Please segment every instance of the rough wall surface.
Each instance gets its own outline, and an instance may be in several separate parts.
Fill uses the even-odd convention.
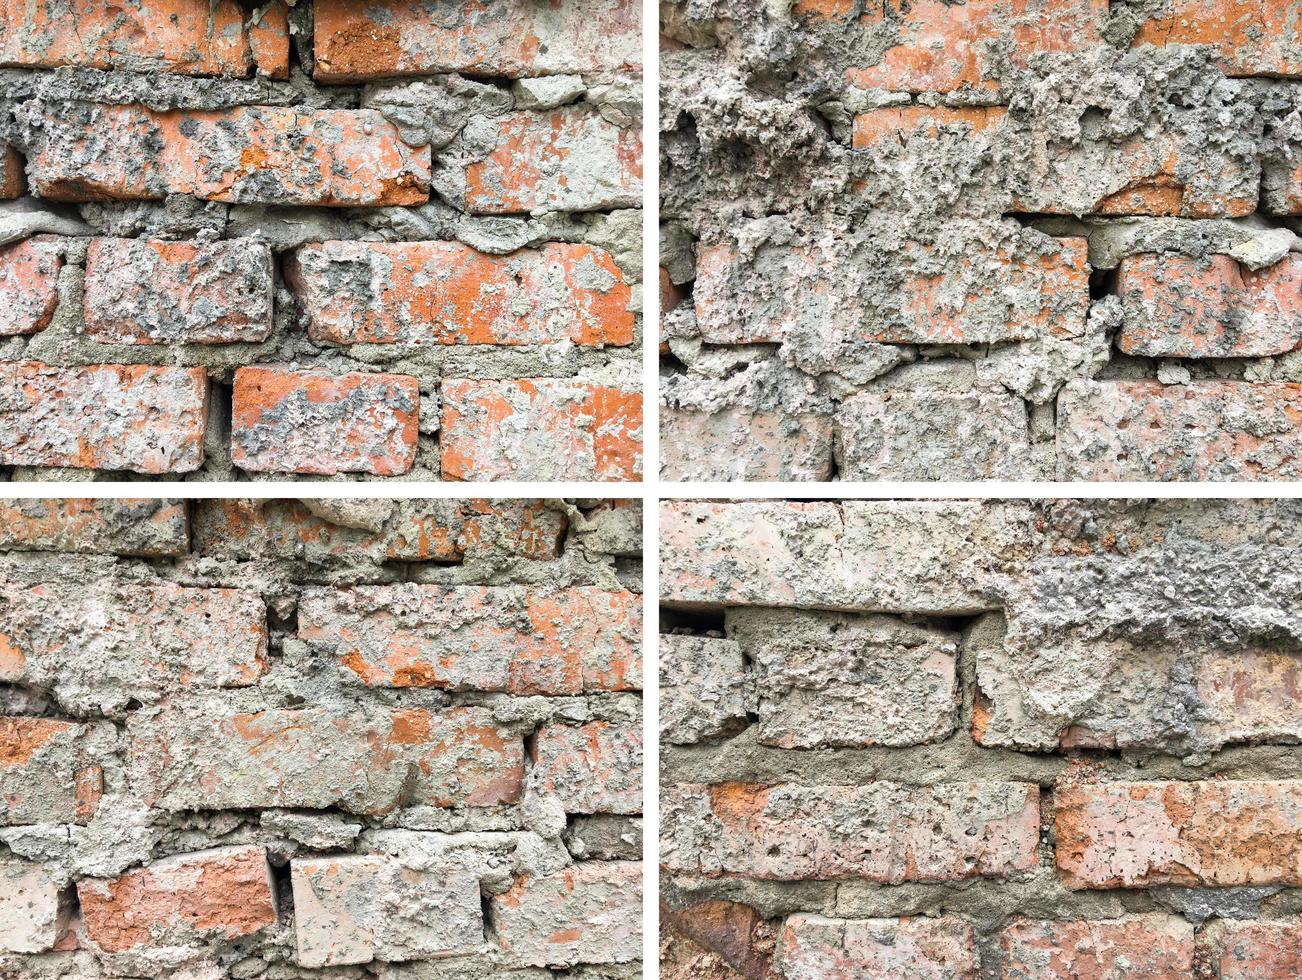
[[[661,507],[661,819],[662,975],[678,980],[916,977],[1093,980],[1215,978],[1286,980],[1302,971],[1302,561],[1299,501],[1056,501],[669,502]]]
[[[667,479],[791,480],[862,479],[1264,480],[1302,477],[1302,38],[1302,13],[1287,0],[781,0],[666,0],[662,5],[661,137],[662,473]]]
[[[0,0],[0,473],[11,480],[170,477],[219,481],[293,474],[354,478],[627,480],[641,474],[641,7],[631,0],[416,2],[174,0],[124,3]]]
[[[641,975],[641,509],[637,501],[335,501],[23,500],[0,503],[0,975],[11,980],[94,980],[111,977],[193,980],[479,980],[483,978],[628,980]]]

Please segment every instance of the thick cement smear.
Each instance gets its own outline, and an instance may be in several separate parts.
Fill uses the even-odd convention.
[[[36,362],[60,370],[89,365],[147,365],[202,368],[210,393],[207,410],[182,435],[160,437],[158,451],[169,477],[192,480],[316,477],[458,479],[443,464],[445,379],[564,383],[622,392],[636,411],[622,442],[641,454],[641,11],[630,0],[601,0],[553,7],[523,0],[500,3],[374,3],[193,0],[110,8],[44,1],[0,5],[0,109],[0,362]],[[369,394],[352,430],[299,453],[242,466],[232,447],[232,393],[237,368],[265,365],[302,375],[390,374],[404,377],[420,395],[408,451],[338,466],[338,450],[384,437],[385,392]],[[0,451],[0,480],[135,479],[143,464],[97,449],[134,421],[117,415],[107,431],[85,433],[82,454]],[[592,478],[571,470],[544,420],[526,415],[513,421],[532,435],[526,446],[507,445],[492,463],[513,479]],[[13,416],[11,438],[39,446],[60,438],[55,420]],[[311,440],[312,412],[285,411],[282,425]],[[583,436],[597,433],[607,420],[584,412],[572,425]],[[310,263],[313,251],[354,256],[321,270]],[[436,262],[402,258],[405,247],[434,254]],[[364,329],[378,318],[396,318],[393,329]],[[305,286],[294,274],[300,263],[314,274]]]
[[[229,980],[554,978],[631,980],[642,975],[641,505],[634,500],[105,500],[10,501],[0,515],[0,976],[29,980]]]
[[[1288,977],[1296,974],[1302,907],[1297,869],[1302,783],[1302,587],[1297,501],[770,501],[674,501],[661,504],[661,764],[662,974],[675,980],[901,976],[1010,977]]]
[[[1292,268],[1302,229],[1302,33],[1291,4],[1209,0],[977,0],[737,2],[666,1],[661,26],[662,475],[671,479],[1294,479],[1302,470],[1302,444],[1291,384],[1302,380],[1297,331],[1300,296]],[[1177,412],[1150,407],[1149,396],[1112,385],[1139,379],[1160,383],[1189,404]],[[1062,411],[1064,389],[1096,382],[1113,410]],[[1221,284],[1186,283],[1189,259],[1215,272]],[[1190,426],[1227,439],[1203,448],[1183,436]],[[1132,258],[1130,280],[1149,263],[1142,287],[1122,288]]]

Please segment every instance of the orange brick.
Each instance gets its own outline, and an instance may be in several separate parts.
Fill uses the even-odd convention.
[[[139,106],[69,103],[47,110],[42,140],[28,160],[33,191],[48,199],[73,202],[124,199],[159,199],[175,192],[221,202],[336,206],[424,204],[428,199],[431,162],[428,147],[414,149],[401,142],[393,125],[372,110],[315,110],[267,106],[208,111],[152,111]]]
[[[6,145],[0,144],[0,199],[13,199],[22,196],[26,190],[25,167],[25,162],[23,158],[16,150]]]
[[[274,286],[273,256],[267,245],[246,239],[200,243],[111,238],[92,239],[87,252],[83,300],[86,334],[100,343],[127,344],[193,343],[208,344],[263,341],[271,335]]]
[[[889,23],[898,31],[899,43],[886,49],[878,65],[847,70],[846,79],[857,86],[915,93],[952,91],[966,87],[990,89],[998,86],[989,76],[991,47],[1008,46],[1011,62],[1025,66],[1032,55],[1043,52],[1073,52],[1098,44],[1108,11],[1108,0],[973,0],[957,5],[940,0],[915,0],[909,3],[872,3],[857,21],[861,31]],[[808,0],[796,7],[799,13],[843,19],[853,8],[837,0]]]
[[[251,52],[258,74],[275,79],[289,79],[290,30],[288,20],[288,7],[285,0],[274,0],[268,4],[259,4],[246,26]],[[255,22],[253,16],[259,17]]]
[[[287,279],[307,314],[309,337],[318,342],[338,344],[358,343],[528,345],[570,342],[580,346],[627,345],[633,342],[634,316],[629,307],[631,291],[609,253],[587,245],[549,243],[538,249],[522,249],[506,256],[491,256],[456,242],[381,243],[336,241],[303,246],[287,264]]]
[[[1291,919],[1276,921],[1236,921],[1221,918],[1208,928],[1218,980],[1290,980],[1302,975],[1302,921]]]
[[[236,846],[179,855],[126,873],[114,879],[83,879],[76,886],[87,939],[102,952],[120,952],[140,948],[175,946],[175,941],[155,938],[155,931],[173,935],[178,928],[188,927],[196,937],[192,945],[202,945],[202,939],[219,937],[229,940],[251,935],[276,924],[277,914],[273,885],[265,853],[260,847]]]
[[[1214,255],[1199,259],[1173,254],[1142,254],[1123,257],[1118,268],[1118,292],[1125,308],[1125,323],[1117,341],[1120,349],[1133,355],[1167,357],[1261,357],[1286,353],[1302,346],[1302,255],[1291,253],[1273,265],[1256,272],[1243,267],[1226,255]]]
[[[1004,978],[1034,977],[1038,980],[1185,980],[1194,976],[1194,927],[1177,916],[1147,915],[1095,921],[1014,920],[1000,935]]]
[[[60,241],[52,236],[39,235],[0,249],[0,336],[36,333],[50,324],[58,303],[58,275],[64,263]]]
[[[0,826],[46,823],[87,823],[97,807],[99,795],[85,791],[79,793],[79,785],[93,785],[92,776],[99,771],[86,745],[87,727],[76,722],[56,719],[27,717],[0,717]],[[6,637],[0,636],[0,664],[9,663],[11,655]]]
[[[515,112],[493,121],[497,128],[495,147],[487,156],[466,164],[464,171],[465,209],[474,214],[505,214],[541,211],[583,211],[641,207],[642,187],[642,144],[638,128],[622,129],[586,107],[572,106],[543,113]]]
[[[1226,74],[1232,76],[1302,77],[1302,26],[1296,5],[1284,0],[1172,0],[1165,14],[1142,22],[1131,46],[1205,45],[1213,48]]]
[[[1211,781],[1207,782],[1150,782],[1062,785],[1055,790],[1056,864],[1064,883],[1072,889],[1133,888],[1169,885],[1188,887],[1222,887],[1277,884],[1295,886],[1302,882],[1302,841],[1297,832],[1302,803],[1302,782]]]
[[[231,444],[233,464],[251,472],[290,472],[320,474],[361,471],[389,477],[407,472],[414,464],[418,434],[419,388],[415,378],[401,375],[355,373],[338,376],[273,367],[240,367],[234,377]]]
[[[642,812],[643,745],[640,720],[627,722],[594,721],[579,725],[547,723],[538,730],[533,743],[530,785],[535,793],[557,797],[567,813],[608,813],[636,815]]]
[[[957,918],[881,918],[858,920],[837,919],[798,913],[787,918],[777,946],[778,975],[790,980],[853,980],[911,976],[976,980],[978,957],[971,925]]]
[[[204,370],[169,367],[102,365],[64,368],[33,362],[0,362],[0,403],[5,413],[5,425],[0,428],[0,464],[31,466],[60,466],[89,469],[125,470],[152,474],[188,472],[199,468],[204,461],[203,441],[207,418],[207,379]]]
[[[445,586],[412,584],[307,591],[299,605],[299,638],[334,660],[344,672],[371,687],[428,687],[459,691],[498,691],[521,695],[568,695],[609,690],[637,690],[641,683],[640,641],[641,607],[639,598],[626,591],[611,592],[589,586],[547,590],[513,586]]]
[[[23,551],[46,551],[70,553],[100,553],[162,557],[179,557],[187,553],[189,541],[187,510],[184,502],[157,499],[51,498],[0,501],[0,549]]]
[[[1005,107],[967,107],[955,108],[920,106],[885,107],[858,114],[853,118],[852,145],[856,148],[870,147],[890,138],[898,138],[917,133],[933,139],[939,135],[942,127],[964,127],[965,132],[975,133],[997,128],[1008,114]]]
[[[641,394],[570,379],[524,379],[495,381],[445,379],[442,386],[444,413],[440,441],[443,478],[454,480],[582,480],[613,481],[638,479],[642,471],[642,403]]]
[[[375,0],[362,5],[348,0],[319,0],[314,9],[315,79],[328,82],[351,82],[389,77],[455,72],[470,75],[513,77],[558,74],[584,74],[615,70],[641,71],[640,9],[635,0],[569,0],[562,6],[532,3],[499,3],[488,0],[431,0],[417,5],[403,0]]]
[[[152,3],[107,4],[94,0],[0,0],[0,22],[7,28],[0,36],[0,66],[51,68],[64,66],[168,72],[189,75],[250,75],[254,69],[253,31],[245,27],[242,6],[234,0],[164,0]],[[257,30],[259,50],[277,49],[284,70],[272,77],[288,78],[288,33],[283,4],[278,1]]]

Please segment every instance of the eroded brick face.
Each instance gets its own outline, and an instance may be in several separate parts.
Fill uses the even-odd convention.
[[[199,481],[270,480],[289,475],[418,480],[468,479],[634,481],[641,474],[642,162],[641,7],[630,0],[375,3],[136,0],[115,6],[82,0],[0,1],[0,68],[6,75],[0,150],[0,413],[0,479],[25,479],[72,467],[123,480],[139,473]],[[484,419],[469,434],[458,403],[444,419],[443,387],[462,383],[533,386],[534,403],[511,438],[531,446],[528,459],[503,450],[496,421]],[[207,401],[180,398],[186,372]],[[5,381],[39,366],[42,378]]]
[[[1186,977],[1283,979],[1297,973],[1298,917],[1264,897],[1290,894],[1302,872],[1299,755],[1302,584],[1289,572],[1302,552],[1296,499],[1046,499],[1024,500],[673,500],[661,504],[661,974],[674,980],[907,976],[1007,980],[1109,980]]]
[[[75,978],[270,980],[274,974],[437,973],[469,979],[561,970],[635,980],[642,972],[641,502],[637,500],[341,497],[260,499],[34,498],[0,503],[0,977],[31,977],[52,970]]]

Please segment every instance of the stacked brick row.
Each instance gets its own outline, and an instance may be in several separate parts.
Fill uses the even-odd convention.
[[[669,479],[861,479],[1264,480],[1302,477],[1302,29],[1295,3],[1248,0],[876,0],[799,0],[789,8],[739,3],[665,5],[662,89],[662,473]]]
[[[685,980],[937,977],[1284,980],[1302,972],[1302,846],[1297,827],[1302,798],[1302,580],[1289,572],[1302,556],[1298,501],[670,502],[661,508],[662,975]]]
[[[13,500],[0,507],[0,975],[17,980],[103,977],[272,980],[342,977],[541,980],[556,975],[612,980],[641,976],[640,505],[635,502],[134,500]]]
[[[0,199],[0,250],[0,466],[15,479],[48,478],[79,471],[215,480],[290,474],[465,480],[518,479],[626,480],[641,474],[640,14],[630,0],[587,0],[564,4],[300,0],[296,4],[195,0],[123,5],[0,2]]]

